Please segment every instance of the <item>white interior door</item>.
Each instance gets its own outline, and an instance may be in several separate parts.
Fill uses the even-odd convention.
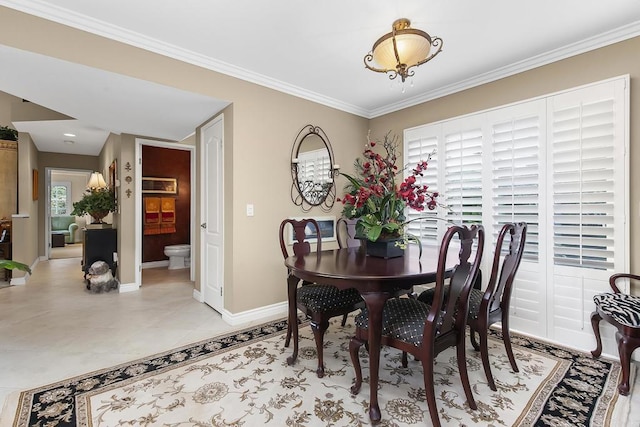
[[[201,228],[201,283],[204,302],[220,312],[224,309],[223,283],[223,196],[223,115],[220,116],[203,126],[201,136],[201,217],[202,221]]]

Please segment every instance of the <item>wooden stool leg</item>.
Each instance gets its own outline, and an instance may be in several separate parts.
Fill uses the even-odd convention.
[[[597,346],[595,350],[591,351],[592,356],[596,358],[600,357],[602,350],[602,344],[599,326],[599,324],[602,319],[598,312],[594,311],[591,315],[591,322],[594,333],[596,340]]]

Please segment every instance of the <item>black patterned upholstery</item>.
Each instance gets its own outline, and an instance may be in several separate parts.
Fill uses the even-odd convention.
[[[430,306],[412,298],[392,298],[386,302],[383,310],[382,335],[407,342],[413,343],[416,347],[422,344],[425,322],[431,308]],[[355,323],[356,327],[367,330],[368,326],[368,313],[365,307],[355,318]]]
[[[364,302],[358,292],[354,289],[341,290],[333,286],[314,284],[309,284],[299,288],[297,292],[297,298],[299,302],[303,304],[311,311],[320,313],[337,311],[350,308],[357,304]]]
[[[483,298],[484,292],[478,289],[471,289],[470,294],[469,305],[469,309],[468,318],[474,319],[478,317],[480,306]],[[417,298],[417,300],[429,305],[432,303],[434,296],[435,292],[435,288],[429,288],[421,293]],[[448,285],[444,287],[445,293],[445,297],[448,292]]]
[[[593,297],[594,303],[601,312],[610,316],[622,325],[636,328],[640,327],[640,297],[621,293],[603,293]]]

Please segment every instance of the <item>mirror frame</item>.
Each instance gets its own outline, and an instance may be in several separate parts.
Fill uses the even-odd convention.
[[[294,204],[301,207],[304,212],[308,212],[314,207],[320,207],[323,211],[327,212],[331,210],[335,202],[336,197],[335,184],[335,179],[338,174],[338,169],[334,162],[334,156],[332,148],[326,133],[318,126],[308,124],[301,129],[295,139],[291,153],[291,172],[292,176],[291,197]],[[329,169],[328,173],[331,184],[327,189],[322,191],[312,188],[303,188],[306,184],[299,182],[298,167],[298,160],[302,143],[308,137],[313,135],[319,137],[324,144],[328,152],[329,158]]]

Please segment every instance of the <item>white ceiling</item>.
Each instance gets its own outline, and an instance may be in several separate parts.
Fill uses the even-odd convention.
[[[640,5],[637,0],[540,0],[536,1],[418,0],[290,0],[252,1],[192,0],[177,2],[153,0],[58,0],[54,1],[0,0],[0,4],[289,93],[369,118],[377,116],[628,38],[640,35]],[[32,101],[106,130],[177,139],[186,136],[180,125],[184,124],[192,133],[201,116],[209,116],[228,103],[163,87],[144,82],[41,57],[30,59],[39,63],[28,75],[22,74],[23,85],[4,79],[4,67],[0,67],[0,90]],[[364,69],[363,58],[377,38],[390,31],[391,23],[399,17],[410,18],[413,26],[443,39],[443,51],[430,62],[416,69],[416,75],[403,91],[385,76]],[[172,96],[193,107],[193,117],[181,117],[174,123],[165,123],[156,117],[152,107],[168,104],[152,98],[156,93],[173,102]],[[125,111],[112,107],[119,98],[110,96],[112,79],[120,79],[117,86],[126,85],[128,94],[140,87],[140,103]],[[54,69],[67,68],[60,85],[39,86],[46,94],[25,94],[31,82],[44,78]],[[8,52],[6,48],[0,50],[2,60]]]

